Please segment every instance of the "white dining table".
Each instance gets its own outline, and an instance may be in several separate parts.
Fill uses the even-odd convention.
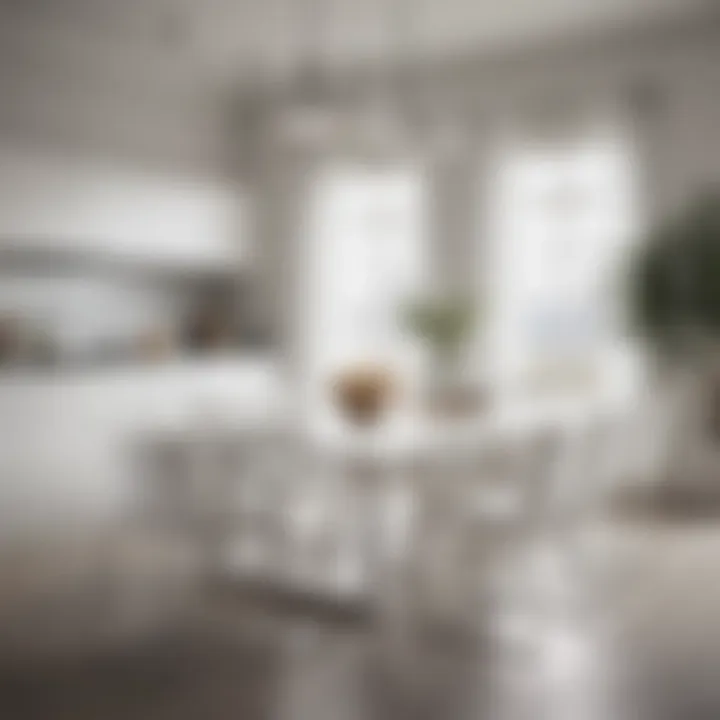
[[[316,423],[303,426],[304,439],[316,450],[361,459],[390,462],[398,462],[461,451],[466,448],[479,449],[484,443],[521,438],[544,428],[570,432],[581,429],[597,418],[610,415],[614,409],[608,404],[570,399],[548,401],[506,402],[475,413],[455,416],[434,415],[426,412],[401,412],[366,426],[350,423],[335,415],[329,415]]]
[[[598,417],[609,412],[609,408],[577,401],[556,401],[552,403],[527,403],[493,407],[477,414],[454,418],[415,413],[399,414],[369,426],[356,426],[337,418],[303,428],[305,439],[311,449],[335,465],[346,482],[350,498],[350,507],[347,517],[363,570],[360,592],[376,606],[391,605],[402,595],[412,594],[413,590],[403,583],[408,562],[418,560],[435,611],[448,614],[456,613],[458,601],[451,564],[442,558],[452,555],[452,543],[459,541],[457,519],[467,479],[457,474],[457,466],[467,459],[481,459],[484,448],[506,445],[509,449],[540,432],[551,431],[569,434],[579,432]],[[404,496],[405,502],[393,502]]]
[[[182,466],[196,475],[205,493],[215,472],[224,498],[245,481],[244,469],[227,473],[220,461],[229,449],[252,452],[256,435],[280,443],[278,450],[287,451],[287,437],[310,461],[309,465],[288,464],[287,498],[277,503],[274,527],[285,529],[288,556],[283,558],[279,569],[244,566],[245,560],[231,560],[224,571],[243,578],[269,572],[280,585],[334,601],[360,601],[373,608],[382,608],[381,617],[395,617],[387,608],[402,604],[414,590],[407,577],[420,567],[424,586],[429,589],[430,602],[441,614],[452,615],[457,608],[452,566],[442,558],[448,557],[460,530],[456,521],[468,484],[475,480],[459,466],[464,459],[480,459],[485,448],[514,444],[545,430],[577,433],[599,416],[613,411],[610,407],[584,402],[557,402],[551,403],[494,404],[478,414],[454,418],[409,412],[393,414],[370,426],[353,425],[333,416],[325,422],[311,423],[301,417],[284,419],[280,434],[272,422],[267,428],[217,423],[177,437],[176,447],[186,461]],[[326,535],[330,559],[316,570],[310,564],[313,532]],[[319,498],[321,518],[307,536],[303,512]],[[209,518],[211,557],[228,555],[225,550],[215,551],[214,514]],[[218,540],[221,546],[234,545],[234,533],[229,531],[227,540]],[[328,478],[318,483],[314,475]],[[228,501],[227,513],[235,512]]]

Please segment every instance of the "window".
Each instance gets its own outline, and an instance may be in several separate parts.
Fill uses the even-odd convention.
[[[590,122],[568,137],[540,144],[518,133],[501,144],[494,170],[494,194],[491,206],[491,249],[485,267],[492,272],[491,287],[493,306],[490,343],[495,379],[507,393],[560,393],[595,392],[617,373],[629,355],[622,339],[622,267],[637,224],[632,147],[619,122]]]
[[[417,167],[377,169],[347,166],[338,166],[324,169],[314,184],[310,205],[307,284],[308,311],[306,359],[313,406],[327,408],[327,381],[339,368],[357,361],[380,361],[410,377],[415,366],[414,348],[398,327],[398,308],[402,301],[416,291],[425,274],[423,176]]]

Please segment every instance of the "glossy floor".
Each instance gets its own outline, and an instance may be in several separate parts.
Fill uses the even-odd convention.
[[[118,640],[44,653],[6,652],[0,666],[0,717],[22,720],[202,719],[285,720],[414,720],[489,718],[493,720],[686,720],[714,720],[720,713],[720,523],[618,522],[605,529],[613,549],[602,573],[578,571],[551,554],[529,553],[521,570],[498,592],[477,605],[475,622],[461,630],[405,622],[403,613],[379,618],[364,614],[343,616],[306,605],[279,605],[250,599],[240,590],[207,593],[170,623],[149,627]],[[87,620],[93,604],[89,601],[80,622]]]

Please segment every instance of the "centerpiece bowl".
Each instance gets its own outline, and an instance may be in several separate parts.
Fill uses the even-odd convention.
[[[385,366],[369,363],[363,363],[347,367],[341,371],[333,378],[332,387],[334,398],[343,416],[355,425],[367,426],[376,425],[386,413],[396,392],[397,385],[394,374]]]

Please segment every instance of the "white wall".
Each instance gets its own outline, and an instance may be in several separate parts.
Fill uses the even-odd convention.
[[[184,169],[188,172],[217,173],[227,150],[224,88],[201,73],[192,43],[171,43],[161,33],[162,19],[168,12],[167,4],[153,9],[149,3],[61,2],[0,3],[0,137],[12,141],[44,145],[75,154],[121,158],[136,166]],[[106,25],[96,23],[98,12],[118,10]]]

